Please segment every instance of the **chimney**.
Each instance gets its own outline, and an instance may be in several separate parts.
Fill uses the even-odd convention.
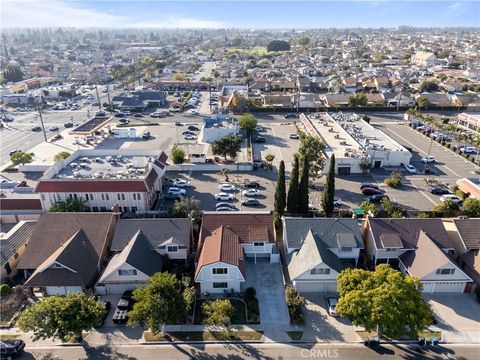
[[[116,220],[118,221],[120,218],[120,216],[121,214],[119,205],[116,203],[115,202],[111,209],[114,215]]]

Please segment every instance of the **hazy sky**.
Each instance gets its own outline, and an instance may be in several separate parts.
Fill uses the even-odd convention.
[[[1,27],[140,27],[163,28],[309,28],[336,27],[394,27],[398,25],[407,25],[425,27],[480,26],[480,1],[411,1],[407,0],[393,1],[388,0],[372,1],[355,0],[351,1],[231,1],[156,1],[106,0],[101,1],[89,0],[0,0]]]

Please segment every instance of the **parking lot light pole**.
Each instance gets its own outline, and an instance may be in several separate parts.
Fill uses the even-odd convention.
[[[47,139],[46,133],[41,112],[40,108],[38,103],[36,103],[37,110],[39,114],[41,124],[45,142],[48,142]]]

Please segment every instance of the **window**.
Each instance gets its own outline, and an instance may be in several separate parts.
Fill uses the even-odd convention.
[[[133,193],[133,200],[136,200],[136,193]]]
[[[89,194],[88,193],[86,194],[85,195],[87,202],[89,199]]]
[[[123,192],[121,195],[121,199],[124,200],[125,200],[125,195]]]
[[[105,197],[108,202],[109,198],[109,194],[106,193],[105,196]]]
[[[450,269],[446,268],[448,269],[438,269],[436,270],[436,274],[447,275],[449,275],[454,274],[455,270],[454,268]]]
[[[136,276],[137,274],[137,270],[135,269],[119,269],[118,271],[118,275],[121,276]]]
[[[72,194],[69,194],[69,198],[72,199],[73,199],[73,198]]]
[[[353,248],[351,247],[341,247],[340,251],[343,252],[351,252]]]
[[[141,200],[141,193],[137,193],[137,200]]]
[[[92,207],[92,211],[94,212],[98,212],[98,207]]]
[[[217,289],[221,288],[222,289],[228,288],[228,283],[226,282],[214,282],[213,284],[213,288]]]
[[[178,250],[177,246],[168,246],[167,249],[168,252],[177,252]]]
[[[90,200],[94,200],[94,196],[93,193],[90,193]]]
[[[121,200],[120,194],[117,194],[117,200]]]
[[[264,243],[262,242],[254,242],[254,247],[263,247],[264,245]]]
[[[104,200],[105,200],[105,194],[102,193],[101,195],[101,199]]]
[[[226,268],[214,268],[213,270],[212,268],[212,273],[215,274],[226,274],[228,273],[228,269]]]
[[[43,200],[47,199],[46,198],[44,194],[41,194],[42,201]]]
[[[75,200],[79,199],[77,198],[77,194],[74,194],[73,196]]]
[[[136,212],[138,209],[137,207],[131,207],[132,212]]]
[[[15,260],[18,259],[19,255],[17,251],[14,255],[14,258]]]
[[[310,270],[312,275],[318,274],[322,275],[326,275],[330,274],[330,269],[328,268],[315,268]]]
[[[394,252],[398,249],[395,248],[386,248],[386,252]]]

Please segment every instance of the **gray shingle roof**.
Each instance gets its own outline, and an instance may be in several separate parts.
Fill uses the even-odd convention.
[[[453,221],[458,230],[459,233],[467,249],[480,249],[480,218],[474,218],[470,219],[454,219]]]
[[[356,219],[343,218],[287,218],[284,219],[285,230],[289,248],[300,248],[302,242],[306,237],[309,231],[310,230],[317,234],[329,248],[340,248],[337,234],[353,234],[356,245],[357,248],[363,249],[364,245],[358,222]]]
[[[294,279],[306,271],[315,267],[321,264],[324,264],[338,272],[339,272],[348,266],[342,262],[329,248],[325,242],[321,240],[319,236],[311,231],[308,231],[305,239],[300,249],[291,254],[291,258],[288,265],[289,274],[291,279]]]
[[[165,219],[122,219],[118,221],[115,231],[111,247],[112,251],[118,252],[122,251],[133,236],[140,230],[149,242],[152,249],[156,249],[165,242],[170,241],[176,244],[190,247],[191,219],[185,218],[167,218]]]
[[[37,221],[22,221],[12,228],[2,237],[0,239],[0,266],[4,267],[7,262],[17,251],[21,246],[28,242],[35,228]]]

